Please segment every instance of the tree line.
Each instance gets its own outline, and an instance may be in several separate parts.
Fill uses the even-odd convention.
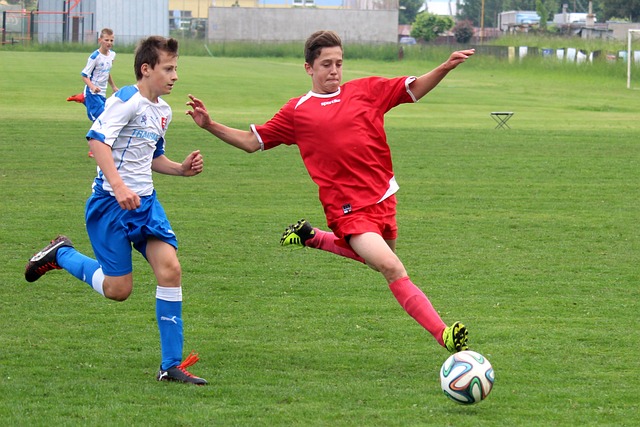
[[[586,13],[589,9],[589,0],[484,0],[484,27],[497,27],[498,17],[501,12],[514,10],[531,11],[536,11],[544,21],[552,21],[555,14],[561,13],[563,5],[567,4],[567,13]],[[633,22],[640,21],[640,0],[592,0],[592,10],[599,22],[610,20],[619,20]],[[457,14],[456,19],[460,21],[469,21],[478,28],[481,24],[482,6],[483,0],[464,0],[464,4],[459,0],[449,0],[456,3]],[[424,0],[400,0],[399,24],[404,25],[413,24],[419,14],[424,12],[420,11],[424,4]]]

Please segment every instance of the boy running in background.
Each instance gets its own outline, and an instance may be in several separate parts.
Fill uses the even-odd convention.
[[[85,83],[85,87],[83,93],[67,98],[67,101],[76,101],[84,104],[86,108],[88,119],[94,122],[97,118],[104,110],[107,92],[107,83],[111,88],[114,94],[118,89],[110,73],[116,54],[112,49],[114,42],[114,34],[112,30],[108,28],[102,29],[98,40],[99,48],[92,53],[88,58],[86,66],[81,72],[82,79]],[[93,157],[92,153],[90,150],[88,156]]]
[[[139,42],[135,55],[136,85],[126,86],[108,99],[104,112],[93,124],[86,136],[98,166],[98,174],[93,183],[93,191],[86,204],[85,219],[87,230],[96,259],[89,258],[76,250],[68,237],[60,235],[30,259],[26,266],[25,277],[28,282],[34,282],[51,269],[63,269],[86,283],[99,294],[114,301],[125,301],[133,290],[132,246],[146,258],[157,279],[156,298],[156,315],[160,338],[162,362],[156,379],[160,381],[176,381],[201,385],[208,384],[205,380],[188,373],[187,368],[199,360],[196,354],[191,354],[182,362],[183,344],[182,296],[181,267],[177,257],[177,239],[155,192],[151,172],[180,176],[195,176],[203,171],[203,160],[199,151],[192,151],[181,164],[173,161],[165,156],[165,134],[172,117],[171,107],[160,97],[170,94],[177,78],[178,43],[175,39],[153,36]]]
[[[189,105],[192,109],[187,112],[198,125],[226,143],[248,152],[270,149],[282,144],[297,145],[308,173],[319,188],[319,198],[323,206],[330,232],[314,228],[305,219],[287,228],[281,240],[282,245],[300,245],[324,250],[365,263],[384,276],[391,291],[404,310],[432,335],[439,344],[452,353],[468,349],[466,327],[460,322],[447,326],[421,290],[411,281],[404,266],[395,253],[397,233],[395,192],[399,189],[393,170],[390,151],[383,125],[385,113],[400,104],[416,102],[433,89],[448,73],[474,54],[474,50],[465,50],[452,53],[447,61],[424,75],[392,78],[370,77],[353,80],[341,85],[343,60],[342,44],[338,35],[331,31],[318,31],[308,38],[305,45],[305,70],[311,78],[312,88],[307,94],[294,98],[287,102],[273,118],[263,125],[251,125],[249,131],[231,128],[213,120],[202,101],[190,95]]]

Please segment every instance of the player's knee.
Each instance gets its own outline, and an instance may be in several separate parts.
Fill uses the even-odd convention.
[[[105,288],[105,297],[106,297],[112,300],[120,302],[125,301],[129,297],[131,293],[131,289],[111,289],[107,291]]]
[[[385,260],[377,266],[378,271],[390,282],[394,281],[400,278],[407,276],[407,273],[401,261],[398,258],[394,257]]]
[[[128,280],[117,280],[113,279],[111,280],[105,280],[103,287],[104,295],[105,297],[115,301],[125,301],[132,294],[133,284]]]
[[[181,282],[181,267],[178,261],[176,261],[163,265],[156,273],[156,277],[159,284],[168,284],[179,285]]]

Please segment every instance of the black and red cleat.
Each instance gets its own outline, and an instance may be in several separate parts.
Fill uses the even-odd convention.
[[[25,279],[29,282],[34,282],[47,272],[54,269],[62,269],[57,263],[56,256],[57,250],[62,247],[73,247],[71,240],[64,235],[60,235],[50,242],[51,243],[37,253],[30,259],[25,268]]]
[[[157,381],[173,381],[193,384],[202,386],[208,384],[206,380],[196,376],[187,371],[187,368],[195,364],[199,359],[198,354],[192,352],[183,362],[176,366],[169,368],[166,370],[160,369],[157,375]]]

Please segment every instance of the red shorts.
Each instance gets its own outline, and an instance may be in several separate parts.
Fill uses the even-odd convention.
[[[397,200],[394,194],[381,202],[350,213],[342,216],[327,224],[338,238],[336,242],[339,246],[348,247],[347,239],[352,235],[362,234],[366,232],[372,232],[380,235],[386,240],[396,240],[398,229],[396,219],[396,212]]]

